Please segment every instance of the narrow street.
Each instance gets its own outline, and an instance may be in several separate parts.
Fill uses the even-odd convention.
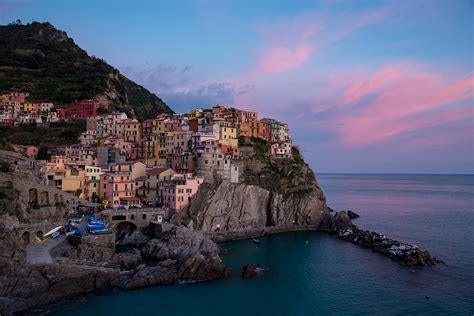
[[[50,250],[62,242],[66,240],[65,236],[62,235],[56,239],[50,239],[44,243],[36,243],[27,245],[26,250],[26,258],[28,263],[33,265],[38,264],[53,264],[53,260],[50,254]]]

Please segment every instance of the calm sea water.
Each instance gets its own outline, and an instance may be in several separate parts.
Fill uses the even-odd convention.
[[[53,315],[229,315],[314,315],[318,314],[347,315],[400,315],[409,314],[442,315],[474,315],[474,176],[450,175],[379,175],[319,174],[318,179],[327,196],[328,204],[335,209],[352,209],[362,216],[355,223],[361,227],[382,232],[389,236],[418,245],[429,250],[436,256],[446,261],[446,265],[413,269],[401,266],[375,253],[319,232],[288,233],[266,237],[263,245],[258,246],[249,241],[240,241],[223,244],[225,263],[235,271],[230,278],[211,282],[156,287],[125,292],[116,292],[61,305],[52,310]],[[264,263],[272,270],[260,279],[245,280],[240,278],[241,267],[247,263]]]

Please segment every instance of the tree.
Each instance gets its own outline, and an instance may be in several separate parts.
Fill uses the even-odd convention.
[[[51,154],[49,152],[47,147],[41,147],[38,152],[36,160],[49,160],[51,156]]]
[[[100,114],[104,114],[108,113],[108,110],[107,109],[103,107],[99,107],[97,110],[97,112],[100,116]]]
[[[22,21],[19,19],[17,19],[17,20],[10,23],[7,25],[22,25]]]

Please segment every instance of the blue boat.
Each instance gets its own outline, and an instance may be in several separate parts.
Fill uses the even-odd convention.
[[[93,225],[89,224],[88,226],[87,224],[87,231],[91,231],[105,229],[105,225],[103,224],[97,224]]]
[[[105,222],[101,220],[90,220],[89,223],[91,225],[105,225]]]
[[[254,238],[253,241],[255,244],[262,244],[262,241],[258,239]]]

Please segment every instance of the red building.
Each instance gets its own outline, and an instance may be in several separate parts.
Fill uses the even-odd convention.
[[[99,107],[107,111],[109,110],[109,105],[107,104],[100,103],[96,101],[92,100],[84,100],[82,101],[76,101],[66,107],[67,108],[58,109],[58,114],[59,118],[83,118],[94,117],[99,114]]]
[[[5,120],[4,118],[2,124],[8,126],[14,126],[15,124],[15,119],[7,118]]]

